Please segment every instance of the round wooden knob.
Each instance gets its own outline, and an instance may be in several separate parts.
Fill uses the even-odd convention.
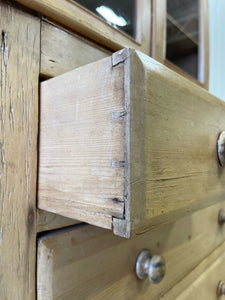
[[[151,253],[147,250],[142,250],[137,259],[136,264],[136,274],[138,278],[142,280],[148,277],[150,281],[151,282],[155,284],[159,283],[164,277],[166,272],[165,261],[163,257],[159,255],[155,255],[151,256]]]
[[[221,295],[225,295],[225,285],[223,281],[220,281],[217,288],[217,293],[218,297],[223,296]]]
[[[222,132],[221,132],[218,138],[217,145],[217,150],[219,162],[222,167],[225,165],[225,131],[224,131]]]
[[[223,225],[225,222],[225,211],[221,209],[219,212],[218,217],[218,221],[220,225]]]

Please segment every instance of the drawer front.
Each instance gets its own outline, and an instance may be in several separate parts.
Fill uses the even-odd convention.
[[[106,228],[113,229],[115,234],[125,237],[144,232],[160,224],[167,223],[224,199],[225,189],[225,170],[218,164],[217,151],[217,141],[219,133],[225,128],[225,103],[193,83],[184,78],[142,53],[128,49],[117,53],[110,57],[41,83],[40,144],[38,202],[39,208]]]
[[[191,299],[208,300],[216,300],[225,298],[225,284],[224,286],[225,278],[225,243],[220,246],[202,262],[187,276],[177,285],[172,288],[165,296],[159,299],[163,300],[187,300]],[[223,287],[224,291],[222,292]]]
[[[38,242],[37,281],[38,300],[47,300],[56,299],[61,300],[84,299],[158,299],[189,273],[225,239],[225,228],[218,225],[218,213],[221,208],[225,209],[225,204],[217,204],[202,210],[198,211],[175,222],[129,240],[114,236],[110,231],[88,225],[78,225],[67,231],[63,230],[41,237]],[[158,254],[164,257],[166,264],[166,275],[159,284],[151,284],[148,279],[138,280],[135,271],[135,265],[138,254],[144,249],[149,249],[152,254]]]

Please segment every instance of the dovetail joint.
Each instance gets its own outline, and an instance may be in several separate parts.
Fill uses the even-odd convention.
[[[114,168],[124,168],[125,166],[125,161],[120,161],[112,160],[111,163],[111,167]]]
[[[127,113],[127,111],[124,111],[120,112],[113,112],[112,114],[112,118],[113,120],[117,119],[121,119],[125,117]]]

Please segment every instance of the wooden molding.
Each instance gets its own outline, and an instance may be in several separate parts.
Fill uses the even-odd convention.
[[[150,0],[138,0],[138,11],[141,17],[137,18],[142,23],[138,27],[141,31],[140,39],[141,39],[140,43],[121,31],[111,26],[103,20],[86,9],[74,1],[66,0],[16,0],[21,4],[41,13],[48,18],[71,29],[72,30],[81,34],[114,51],[119,50],[125,47],[131,47],[142,51],[149,55],[150,53],[150,31],[151,17]]]

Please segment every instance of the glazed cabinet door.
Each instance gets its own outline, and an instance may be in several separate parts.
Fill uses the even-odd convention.
[[[39,70],[40,52],[40,20],[36,17],[20,10],[7,1],[0,1],[0,18],[1,48],[0,57],[1,63],[0,84],[0,109],[1,113],[0,132],[0,252],[0,299],[35,300],[36,231],[36,193],[37,159],[38,113]]]
[[[115,234],[125,237],[142,233],[160,224],[170,222],[201,208],[223,200],[225,193],[225,172],[219,163],[217,155],[217,140],[220,133],[225,127],[225,103],[212,95],[205,90],[142,53],[130,48],[116,53],[109,57],[43,82],[41,86],[39,171],[38,202],[39,208],[102,227],[113,230]]]
[[[152,0],[152,57],[166,65],[172,69],[207,89],[208,88],[209,74],[209,23],[208,0]]]

